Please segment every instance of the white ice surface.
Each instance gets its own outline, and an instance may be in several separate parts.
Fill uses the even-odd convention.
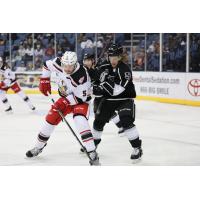
[[[129,157],[132,151],[132,149],[126,137],[119,137],[117,133],[117,129],[113,123],[107,124],[104,131],[101,144],[98,148],[101,164],[109,166],[134,165],[200,165],[200,107],[194,107],[171,104],[166,104],[147,101],[136,101],[137,111],[135,124],[136,124],[142,138],[144,155],[140,162],[133,164]],[[29,159],[25,158],[26,151],[33,147],[39,130],[46,114],[50,107],[50,103],[48,99],[40,95],[29,95],[38,110],[32,113],[17,95],[7,95],[13,107],[14,113],[9,115],[4,113],[4,107],[0,102],[0,165],[12,166],[25,165],[73,165],[77,166],[84,165],[88,165],[88,160],[86,156],[79,153],[79,146],[71,133],[63,122],[57,127],[42,154],[34,159]],[[70,123],[74,128],[72,117],[68,115],[67,119]],[[90,124],[92,125],[93,118],[91,115]]]

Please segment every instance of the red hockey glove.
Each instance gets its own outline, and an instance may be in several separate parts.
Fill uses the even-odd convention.
[[[45,96],[49,96],[48,95],[49,92],[51,95],[51,91],[50,78],[40,78],[39,90],[41,91],[41,94],[42,92]]]

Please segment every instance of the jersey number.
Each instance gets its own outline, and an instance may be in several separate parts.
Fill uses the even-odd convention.
[[[84,97],[87,96],[87,93],[85,89],[83,92],[83,95]]]

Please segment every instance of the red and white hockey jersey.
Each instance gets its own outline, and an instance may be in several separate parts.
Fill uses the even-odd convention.
[[[63,70],[61,66],[61,62],[59,57],[54,58],[56,59],[45,61],[43,69],[42,78],[45,78],[50,77],[52,72],[56,75],[57,81],[58,79],[57,83],[59,87],[61,86],[66,88],[68,94],[67,98],[69,101],[71,106],[72,105],[76,105],[76,104],[88,101],[91,98],[90,95],[91,81],[87,71],[84,67],[79,65],[79,63],[78,62],[75,71],[71,74],[70,75],[63,72]]]
[[[6,88],[7,87],[11,87],[16,81],[15,73],[12,71],[10,70],[12,69],[5,67],[7,66],[2,66],[0,69],[0,74],[2,75],[3,79],[4,80],[2,80]]]

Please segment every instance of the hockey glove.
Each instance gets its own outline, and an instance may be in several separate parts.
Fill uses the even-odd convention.
[[[46,96],[48,96],[48,93],[52,94],[51,93],[51,91],[50,78],[40,78],[39,90],[42,91],[40,92]]]
[[[97,96],[103,95],[104,93],[103,87],[98,85],[94,85],[93,88],[93,94]]]

